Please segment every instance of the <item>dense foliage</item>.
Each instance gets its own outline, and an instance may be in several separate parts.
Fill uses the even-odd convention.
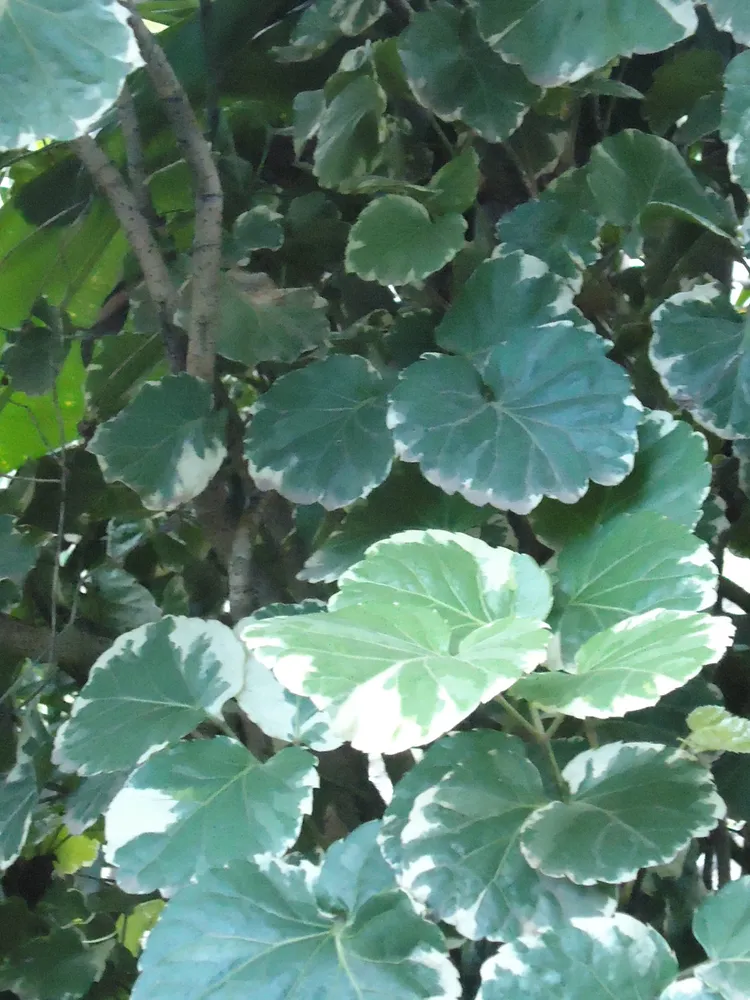
[[[750,996],[750,595],[723,573],[728,554],[750,555],[750,330],[742,275],[750,271],[750,6],[743,0],[194,0],[0,0],[0,604],[0,1000],[450,999],[733,1000]]]

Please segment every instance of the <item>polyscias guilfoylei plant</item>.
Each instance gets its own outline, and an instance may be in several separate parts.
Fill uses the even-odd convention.
[[[236,998],[562,1000],[733,1000],[750,996],[748,592],[727,576],[732,555],[750,551],[750,380],[745,287],[750,146],[750,11],[745,0],[420,0],[166,0],[119,4],[109,0],[0,0],[0,173],[0,997],[4,1000],[232,1000]]]

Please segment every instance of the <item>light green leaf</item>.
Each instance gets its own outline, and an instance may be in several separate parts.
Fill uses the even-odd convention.
[[[96,661],[82,690],[74,704],[70,719],[56,732],[54,759],[62,769],[86,775],[129,769],[147,754],[185,735],[207,718],[217,718],[224,703],[239,692],[244,677],[245,652],[229,628],[219,622],[177,617],[165,617],[156,623],[144,625],[117,638],[112,647]]]
[[[59,841],[54,847],[54,870],[59,875],[70,875],[78,872],[81,868],[91,866],[98,856],[101,844],[99,839],[92,835],[77,835],[73,834],[63,827],[58,836]]]
[[[323,187],[336,188],[348,180],[359,177],[370,172],[381,145],[385,138],[383,116],[386,106],[386,95],[380,86],[371,76],[361,75],[343,88],[322,111],[317,126],[317,144],[314,155],[314,173]]]
[[[254,368],[259,362],[275,360],[292,364],[303,354],[324,344],[331,336],[331,327],[326,315],[326,301],[311,288],[277,288],[267,275],[236,269],[224,274],[222,279],[221,316],[216,349],[222,356]]]
[[[574,918],[569,925],[544,931],[539,935],[527,935],[503,947],[482,965],[482,984],[476,1000],[527,1000],[531,998],[563,1000],[579,1000],[584,996],[589,1000],[644,1000],[657,995],[678,972],[676,959],[662,936],[651,927],[628,915],[619,913],[614,915]]]
[[[466,636],[476,628],[500,619],[516,617],[545,621],[551,606],[551,590],[548,575],[528,556],[503,548],[493,548],[481,540],[468,535],[435,529],[404,531],[371,546],[367,551],[365,558],[344,573],[339,581],[339,590],[328,603],[331,610],[368,604],[376,604],[436,609],[454,635]]]
[[[222,866],[235,858],[254,858],[265,855],[280,856],[292,847],[298,837],[303,817],[311,812],[313,790],[318,784],[314,757],[300,748],[287,747],[263,764],[240,744],[221,736],[211,740],[187,742],[154,754],[134,771],[110,804],[105,817],[106,860],[115,867],[116,880],[124,890],[133,893],[172,890],[189,882],[212,867]]]
[[[416,14],[408,28],[399,36],[399,52],[410,87],[421,103],[446,121],[463,121],[490,142],[502,142],[519,126],[527,110],[540,96],[540,90],[530,83],[517,67],[509,65],[486,45],[477,32],[471,13],[462,11],[440,0],[424,12]]]
[[[371,874],[365,864],[370,852],[353,852],[345,845],[328,853],[321,871],[304,862],[296,866],[269,859],[261,868],[249,861],[233,861],[225,868],[212,871],[174,896],[148,938],[141,962],[142,972],[131,997],[135,1000],[198,1000],[209,995],[216,1000],[228,1000],[258,992],[267,1000],[284,1000],[295,992],[321,1000],[359,1000],[363,996],[398,996],[400,1000],[456,1000],[460,994],[458,975],[447,954],[440,929],[417,915],[412,904],[401,891],[362,892]],[[333,886],[346,878],[352,886],[361,883],[351,909],[343,904],[334,915],[328,908]],[[374,865],[371,876],[378,888],[382,879],[382,866]],[[363,866],[359,871],[350,867],[359,853]],[[345,871],[326,873],[331,866]]]
[[[0,872],[4,871],[15,861],[24,845],[31,821],[32,813],[39,799],[39,792],[33,759],[19,748],[17,761],[12,769],[0,778]]]
[[[645,414],[638,428],[638,445],[633,470],[619,485],[608,488],[592,485],[582,499],[573,506],[545,498],[530,517],[535,533],[550,547],[559,548],[575,537],[590,531],[595,525],[604,523],[619,514],[652,511],[693,530],[700,519],[702,504],[708,494],[711,480],[711,467],[707,460],[706,436],[693,430],[688,423],[676,419],[667,412],[654,410]]]
[[[671,610],[698,611],[709,607],[715,602],[717,573],[709,549],[686,528],[652,512],[619,515],[582,537],[571,540],[559,554],[552,624],[559,634],[563,659],[569,662],[578,648],[586,639],[626,618],[658,608]]]
[[[112,940],[87,946],[77,929],[55,927],[48,936],[27,938],[14,952],[9,963],[0,973],[0,988],[12,990],[20,1000],[79,1000],[103,974],[108,956],[114,942]]]
[[[505,618],[477,629],[456,644],[450,628],[434,608],[412,607],[405,601],[399,605],[368,604],[317,615],[279,619],[248,625],[241,636],[246,646],[293,693],[307,695],[320,708],[329,712],[333,731],[363,752],[394,753],[427,743],[453,728],[481,703],[497,695],[544,660],[548,634],[542,624],[531,620]]]
[[[393,431],[398,456],[419,463],[424,476],[449,494],[458,492],[471,501],[528,514],[546,494],[572,504],[586,492],[589,480],[609,485],[619,482],[632,468],[640,406],[632,395],[625,372],[605,357],[607,347],[572,304],[573,289],[537,259],[519,252],[482,263],[466,284],[436,333],[440,346],[473,359],[430,355],[406,369],[392,394],[388,422]]]
[[[750,720],[733,714],[718,705],[705,705],[695,709],[688,715],[686,720],[690,733],[686,741],[689,746],[697,752],[712,751],[727,751],[735,753],[750,753]]]
[[[260,490],[274,489],[295,503],[308,504],[318,502],[328,509],[343,507],[368,494],[387,476],[393,457],[393,445],[385,423],[387,386],[376,370],[363,357],[337,355],[292,372],[278,379],[255,405],[245,440],[245,452],[255,484]]]
[[[649,357],[665,388],[676,403],[690,412],[699,423],[722,438],[750,437],[750,354],[748,350],[748,320],[734,309],[725,290],[717,282],[698,286],[672,296],[660,305],[651,315],[654,332],[649,349]]]
[[[88,447],[97,458],[106,482],[122,481],[138,493],[144,506],[151,510],[173,509],[193,499],[203,491],[218,470],[226,455],[224,439],[225,411],[213,411],[212,390],[208,384],[184,373],[164,377],[159,383],[146,383],[130,403],[116,416],[99,426]]]
[[[714,21],[720,29],[732,33],[737,43],[746,45],[750,45],[750,11],[743,0],[705,0]]]
[[[674,144],[660,137],[638,130],[626,129],[608,138],[593,148],[588,168],[588,183],[600,214],[610,223],[625,228],[637,226],[644,213],[658,212],[681,216],[728,240],[725,217],[697,180]]]
[[[350,508],[342,524],[306,562],[298,578],[315,582],[334,582],[350,567],[361,560],[370,545],[400,530],[420,527],[439,528],[451,531],[469,531],[478,527],[490,517],[491,510],[483,510],[471,504],[459,495],[448,496],[441,490],[426,481],[413,465],[397,463],[384,483],[379,486],[363,501],[359,501]]]
[[[0,88],[14,98],[5,104],[0,131],[0,148],[28,147],[43,139],[73,139],[86,131],[116,99],[126,76],[140,61],[134,36],[127,25],[127,12],[113,0],[46,0],[30,5],[20,0],[5,0],[0,11]]]
[[[562,775],[571,792],[568,800],[553,802],[531,814],[521,832],[521,849],[528,863],[551,877],[566,877],[584,886],[598,882],[619,883],[632,880],[640,869],[669,862],[694,838],[707,835],[726,812],[724,803],[717,794],[710,774],[701,763],[679,750],[646,743],[613,743],[581,753],[565,766]]]
[[[478,28],[488,44],[512,63],[519,63],[528,77],[545,88],[579,80],[619,56],[662,51],[690,35],[696,30],[697,21],[691,0],[631,0],[625,5],[618,0],[519,0],[511,5],[499,4],[491,0],[478,0]]]
[[[598,259],[600,250],[598,219],[591,213],[590,196],[586,186],[584,170],[573,170],[566,173],[549,184],[539,198],[523,203],[500,219],[496,230],[505,254],[521,250],[544,261],[552,272],[568,280],[576,290],[580,289],[583,279],[583,271]]]
[[[82,364],[79,345],[75,344],[70,350],[57,381],[56,391],[57,404],[52,394],[39,397],[17,392],[12,393],[0,410],[0,474],[18,470],[27,460],[41,457],[79,437],[78,425],[84,414],[84,400],[83,389],[85,372]]]
[[[15,529],[15,520],[10,514],[1,514],[0,519],[0,580],[9,580],[20,587],[26,576],[36,562],[38,550],[30,538]]]
[[[555,671],[523,678],[513,687],[511,694],[550,710],[582,719],[617,717],[655,704],[664,695],[683,685],[705,665],[717,662],[731,643],[734,627],[730,619],[685,611],[667,611],[659,609],[620,621],[610,628],[593,636],[577,650],[571,674]]]
[[[750,991],[750,877],[746,875],[727,884],[716,894],[705,899],[696,913],[693,922],[693,931],[698,941],[707,953],[708,961],[694,968],[695,975],[708,987],[716,991],[725,1000],[743,1000]]]
[[[529,867],[518,848],[519,828],[534,809],[548,802],[539,773],[526,756],[522,740],[488,730],[453,734],[430,747],[421,761],[397,784],[394,797],[384,816],[381,839],[384,856],[397,871],[401,885],[432,912],[471,939],[507,940],[533,928],[537,931],[575,916],[613,913],[616,902],[597,890],[583,889],[563,879],[548,879]]]
[[[722,106],[721,137],[727,144],[727,159],[733,179],[748,191],[750,186],[750,58],[747,50],[734,57],[726,68],[724,78],[725,88]],[[748,30],[750,35],[750,21],[748,21]]]
[[[355,273],[365,281],[376,281],[384,285],[399,285],[419,282],[451,261],[463,246],[466,221],[458,213],[451,213],[431,219],[427,209],[412,198],[401,195],[385,195],[371,202],[363,211],[350,231],[345,258],[346,270]]]

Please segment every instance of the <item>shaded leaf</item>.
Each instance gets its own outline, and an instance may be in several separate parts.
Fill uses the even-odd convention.
[[[96,455],[106,482],[121,481],[136,491],[145,507],[151,510],[173,509],[194,498],[203,491],[218,470],[227,453],[224,438],[225,412],[213,410],[211,387],[199,379],[182,373],[164,377],[160,382],[145,384],[132,401],[116,416],[99,426],[87,448]]]
[[[385,423],[387,386],[374,368],[363,357],[338,355],[290,373],[278,379],[255,405],[245,440],[245,451],[256,486],[261,489],[274,489],[296,503],[319,503],[328,509],[342,507],[367,494],[387,476],[393,458],[393,445]]]
[[[519,69],[504,62],[479,36],[470,13],[465,13],[440,0],[423,13],[417,13],[399,39],[399,51],[410,87],[423,105],[447,121],[462,120],[490,142],[502,142],[519,126],[527,110],[539,97],[540,91],[528,81]]]

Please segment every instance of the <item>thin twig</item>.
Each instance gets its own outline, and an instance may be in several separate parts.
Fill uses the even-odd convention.
[[[118,114],[124,141],[128,178],[138,209],[152,227],[157,227],[158,221],[149,194],[143,152],[135,106],[127,80],[123,85],[117,104]]]
[[[166,348],[172,370],[177,371],[180,367],[179,352],[174,340],[173,318],[177,302],[176,292],[163,256],[147,220],[139,209],[135,196],[118,170],[90,136],[85,135],[72,142],[72,147],[79,158],[89,171],[95,183],[108,200],[140,265],[148,293],[159,315]]]
[[[148,73],[158,96],[162,102],[183,155],[192,172],[196,193],[195,229],[192,260],[191,303],[188,335],[189,341],[187,371],[213,384],[215,356],[214,338],[219,307],[219,289],[221,266],[223,194],[217,168],[211,150],[202,133],[188,98],[165,54],[137,12],[134,0],[119,0],[129,14],[128,21],[134,33]]]

